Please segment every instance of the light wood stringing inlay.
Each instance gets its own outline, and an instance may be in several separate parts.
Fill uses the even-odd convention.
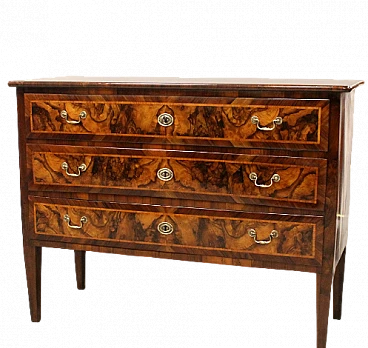
[[[129,211],[59,205],[34,203],[34,225],[35,233],[41,235],[60,236],[101,240],[111,240],[133,242],[141,244],[156,244],[208,249],[220,249],[240,252],[306,258],[315,258],[316,225],[312,223],[244,219],[222,218],[207,216],[191,216],[187,215]],[[249,228],[254,228],[257,232],[257,239],[262,240],[268,240],[271,230],[276,229],[280,235],[267,245],[258,245],[248,234]],[[162,235],[157,230],[157,225],[165,220],[173,225],[175,231],[169,235]],[[78,226],[81,217],[86,215],[88,222],[80,229],[69,228],[63,219],[65,214],[69,215],[73,224]]]
[[[265,99],[263,103],[257,103],[257,99],[243,98],[227,98],[226,102],[211,103],[211,98],[207,98],[205,104],[196,98],[194,103],[176,102],[174,97],[167,98],[166,102],[148,102],[140,97],[138,102],[134,100],[135,96],[131,96],[131,100],[127,101],[59,100],[47,100],[42,98],[30,100],[31,126],[32,132],[45,132],[108,135],[116,135],[164,138],[187,138],[227,140],[236,144],[240,144],[245,141],[256,142],[272,142],[318,145],[326,146],[321,143],[321,136],[322,120],[324,120],[324,129],[328,124],[328,100],[307,100],[301,106],[299,100],[283,99],[279,100]],[[269,127],[273,125],[272,121],[277,117],[281,117],[284,122],[272,131],[261,131],[250,120],[255,115],[260,119],[260,125]],[[78,125],[69,125],[60,115],[61,110],[67,110],[70,119],[77,120],[81,111],[87,111],[87,117]],[[160,126],[157,121],[158,115],[165,112],[174,116],[174,126],[166,127]]]
[[[145,156],[139,157],[94,154],[73,154],[42,152],[34,152],[32,162],[34,183],[41,185],[64,185],[123,189],[152,190],[162,191],[203,193],[211,195],[233,195],[244,197],[280,200],[317,204],[317,200],[319,171],[317,167],[299,165],[270,163],[265,162],[213,160],[196,160],[177,158],[166,158]],[[254,172],[258,175],[257,183],[270,184],[272,175],[278,173],[282,179],[268,188],[258,187],[249,178],[250,172]],[[69,164],[69,172],[76,173],[78,167],[83,163],[87,165],[87,170],[78,177],[68,176],[61,166],[64,161]],[[157,173],[160,168],[168,168],[174,172],[174,178],[169,181],[162,181],[157,177]]]

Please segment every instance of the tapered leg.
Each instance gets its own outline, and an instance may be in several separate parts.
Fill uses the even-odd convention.
[[[27,282],[29,298],[30,313],[32,322],[39,322],[41,319],[41,271],[42,247],[24,246],[24,253]]]
[[[343,253],[337,266],[335,272],[333,284],[333,318],[336,319],[340,320],[341,318],[342,310],[342,306],[343,284],[344,280],[345,262],[346,248],[345,248]]]
[[[81,290],[85,289],[85,258],[86,252],[84,251],[80,251],[74,250],[75,256],[75,266],[77,285],[77,289]]]
[[[326,348],[327,339],[328,321],[329,313],[330,297],[332,281],[332,274],[317,274],[317,348]]]

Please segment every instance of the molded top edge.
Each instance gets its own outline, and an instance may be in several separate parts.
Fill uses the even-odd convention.
[[[179,87],[196,89],[201,88],[211,89],[215,88],[226,89],[264,89],[297,90],[311,90],[342,91],[349,91],[364,83],[362,80],[343,80],[321,79],[274,79],[242,78],[195,78],[159,77],[150,78],[142,77],[91,77],[74,76],[70,77],[44,78],[43,79],[11,81],[7,84],[11,87],[107,87],[120,88],[140,88],[144,87],[153,88],[175,88]]]

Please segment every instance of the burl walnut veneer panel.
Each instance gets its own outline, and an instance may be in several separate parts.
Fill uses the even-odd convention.
[[[34,221],[34,229],[36,234],[98,240],[115,240],[123,243],[132,241],[138,243],[144,250],[145,244],[152,244],[157,246],[157,250],[163,250],[163,246],[169,247],[165,251],[170,251],[195,253],[200,249],[206,250],[206,255],[229,255],[242,252],[280,256],[297,257],[310,259],[317,258],[319,262],[321,254],[315,251],[321,249],[321,218],[315,218],[310,222],[304,222],[302,217],[293,218],[298,222],[278,221],[276,216],[273,221],[248,219],[220,218],[209,216],[197,216],[162,213],[154,213],[84,207],[68,205],[59,205],[35,203],[31,221]],[[168,221],[173,227],[173,232],[166,235],[159,232],[158,226]],[[253,229],[257,238],[269,244],[256,244],[248,232]],[[271,239],[270,235],[272,231],[277,231],[278,235],[274,238],[272,243],[268,243]],[[69,217],[71,221],[65,221],[65,216]],[[83,228],[73,228],[82,224]],[[125,243],[125,248],[132,245]],[[191,250],[194,246],[198,250]]]
[[[169,141],[173,143],[187,142],[194,143],[203,138],[215,143],[237,146],[244,146],[249,142],[258,146],[277,147],[289,144],[295,148],[318,148],[326,151],[327,147],[329,100],[318,100],[238,98],[194,98],[134,96],[125,97],[91,96],[34,95],[26,95],[26,112],[30,114],[31,132],[47,137],[60,133],[67,134],[83,134],[124,136],[126,142],[136,142],[138,137],[145,142]],[[160,114],[170,114],[173,118],[173,124],[169,126],[162,126],[157,122]],[[252,122],[252,117],[258,117],[258,124]],[[259,128],[275,128],[271,131],[263,131]],[[282,124],[274,123],[278,118]],[[85,113],[81,120],[81,113]]]
[[[262,200],[263,204],[273,200],[274,204],[285,205],[297,202],[306,203],[319,208],[323,207],[326,175],[326,161],[321,159],[259,156],[226,156],[224,160],[219,157],[212,160],[206,159],[190,159],[178,157],[168,152],[147,150],[143,152],[124,150],[114,150],[123,154],[96,153],[98,149],[87,150],[81,147],[39,146],[29,145],[33,181],[35,185],[41,185],[39,189],[46,185],[50,188],[61,185],[66,186],[105,189],[142,191],[141,195],[150,195],[154,191],[156,196],[169,197],[186,197],[177,193],[190,193],[192,199],[202,199],[199,194],[207,194],[206,200],[215,200],[233,197],[236,202],[240,199],[246,202],[245,198]],[[171,170],[173,177],[169,180],[161,180],[158,175],[160,170]],[[257,174],[256,180],[251,180],[251,173]],[[274,181],[275,175],[279,176],[278,182]],[[92,150],[91,154],[86,153]]]

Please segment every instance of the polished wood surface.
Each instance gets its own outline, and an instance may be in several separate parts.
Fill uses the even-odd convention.
[[[321,79],[288,79],[244,78],[199,78],[157,77],[153,78],[149,77],[96,77],[71,76],[67,77],[61,77],[27,80],[10,81],[8,84],[12,87],[25,87],[27,86],[38,87],[107,87],[111,88],[115,87],[138,88],[142,87],[155,88],[174,88],[179,86],[182,88],[205,88],[228,89],[267,89],[314,90],[349,91],[363,83],[361,80],[343,80]]]
[[[24,245],[24,255],[26,270],[28,292],[29,296],[30,312],[32,322],[39,322],[41,319],[41,274],[42,252],[42,248],[38,246]]]
[[[218,200],[223,196],[232,196],[237,202],[239,197],[248,197],[252,199],[276,200],[285,205],[289,202],[298,202],[322,205],[324,200],[325,178],[325,161],[321,159],[236,155],[218,156],[213,160],[204,159],[198,160],[177,157],[171,152],[146,150],[141,152],[128,149],[114,152],[123,152],[124,156],[102,153],[95,153],[87,154],[88,151],[98,150],[107,151],[103,149],[86,149],[82,147],[38,146],[29,146],[34,185],[95,187],[103,189],[128,189],[145,191],[146,196],[155,191],[157,196],[168,197],[178,197],[178,192],[189,192],[193,194],[193,198],[202,199],[198,194],[209,194],[208,200]],[[174,177],[168,181],[161,180],[157,174],[161,168],[166,168],[172,171]],[[272,177],[276,174],[280,176],[280,181],[273,182]],[[250,179],[250,173],[254,173],[258,176],[256,181]],[[62,168],[63,163],[67,163],[68,170]],[[78,169],[81,165],[85,165],[85,171]],[[183,157],[189,154],[177,152]],[[261,188],[259,185],[270,186]]]
[[[28,94],[26,98],[26,105],[31,115],[31,132],[36,133],[58,133],[135,136],[159,139],[169,138],[172,142],[176,142],[176,138],[185,138],[188,143],[192,137],[192,143],[197,138],[207,138],[213,141],[219,139],[227,141],[235,146],[242,146],[245,141],[255,143],[269,143],[268,147],[273,147],[273,143],[284,144],[300,144],[313,145],[326,150],[329,102],[325,100],[273,99],[249,98],[164,98],[145,96],[137,96],[113,98],[105,95],[104,102],[97,96],[78,98],[74,96],[52,95],[38,95]],[[158,116],[166,112],[173,117],[173,125],[165,127],[158,123]],[[259,123],[258,127],[251,121],[252,117],[258,117]],[[276,125],[272,122],[277,118],[281,118],[282,124]],[[78,119],[81,112],[87,113],[85,119]],[[68,119],[62,118],[62,112],[67,112]],[[274,130],[262,130],[262,128],[268,128]]]
[[[192,216],[173,214],[156,214],[145,212],[138,212],[80,207],[42,204],[36,203],[34,207],[34,217],[35,233],[42,235],[55,235],[87,239],[124,241],[135,242],[142,245],[133,245],[133,248],[144,249],[146,243],[159,245],[170,246],[172,250],[180,251],[182,246],[186,253],[190,253],[191,247],[208,250],[207,254],[218,254],[217,250],[284,256],[297,256],[303,258],[316,258],[316,249],[317,219],[309,223],[301,221],[293,223],[275,220],[234,219],[205,216]],[[275,229],[279,235],[266,245],[257,244],[247,232],[253,228],[257,234],[257,239],[263,241],[269,241],[270,233]],[[167,222],[173,226],[173,232],[168,235],[161,234],[158,229],[159,223]],[[81,226],[81,228],[70,228],[64,218],[66,214],[70,217],[72,226]],[[87,223],[79,223],[82,216],[87,217]],[[288,258],[285,262],[289,262]]]
[[[235,79],[103,79],[66,78],[10,82],[9,86],[17,86],[22,214],[25,259],[32,321],[40,320],[40,276],[42,247],[75,249],[77,288],[85,288],[85,251],[92,251],[193,261],[302,271],[316,273],[317,313],[317,348],[326,348],[329,310],[332,283],[334,294],[334,319],[340,319],[347,237],[353,101],[353,89],[363,81]],[[158,123],[158,116],[164,112],[173,116],[174,123],[166,128]],[[157,170],[168,167],[174,174],[170,181],[159,180]],[[157,229],[160,222],[170,223],[174,231],[168,235],[161,235]],[[255,230],[255,238],[268,244],[259,244],[248,234],[251,229]],[[272,176],[277,173],[281,180],[270,185]],[[78,168],[82,163],[87,166],[77,177]],[[61,115],[63,110],[67,111],[69,123]],[[277,237],[269,238],[273,229],[278,231]],[[257,180],[251,180],[249,176],[253,172],[257,174]],[[82,111],[86,111],[86,118],[78,119]],[[65,161],[68,165],[68,175],[62,165]],[[251,120],[257,115],[259,127]],[[86,216],[87,222],[81,223],[81,216]],[[70,218],[67,222],[64,218],[67,213]],[[275,124],[276,117],[283,120]]]
[[[75,257],[75,269],[76,275],[77,287],[80,291],[81,290],[85,289],[85,278],[86,258],[86,252],[83,250],[76,250],[74,251]]]

